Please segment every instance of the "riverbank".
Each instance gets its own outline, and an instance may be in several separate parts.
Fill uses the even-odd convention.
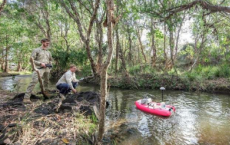
[[[53,111],[49,108],[56,103],[55,98],[46,101],[40,100],[36,100],[29,104],[25,104],[19,101],[10,101],[15,97],[15,93],[0,90],[0,115],[1,113],[0,122],[0,144],[42,144],[55,144],[60,145],[71,144],[75,144],[79,145],[84,144],[90,144],[92,141],[97,128],[97,124],[95,118],[93,120],[91,116],[86,116],[79,112],[69,111],[65,109],[61,112],[57,113],[52,113]]]
[[[30,71],[26,71],[20,72],[11,71],[7,73],[5,72],[0,72],[0,77],[7,77],[20,75],[24,75],[31,74],[31,72]]]
[[[115,77],[109,76],[108,79],[108,86],[113,87],[125,89],[158,89],[162,86],[169,90],[177,90],[194,91],[198,91],[211,93],[215,93],[230,94],[230,80],[227,78],[216,78],[212,79],[198,78],[193,78],[185,76],[167,75],[159,75],[145,74],[141,74],[141,75],[126,77],[121,76]],[[89,77],[84,80],[84,83],[89,83],[99,85],[99,82],[94,80],[92,77]]]

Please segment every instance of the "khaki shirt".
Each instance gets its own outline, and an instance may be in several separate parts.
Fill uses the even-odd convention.
[[[50,51],[42,49],[42,47],[40,47],[35,49],[34,49],[31,55],[31,56],[34,60],[35,65],[37,69],[40,69],[41,67],[41,63],[50,64],[52,63],[52,56],[50,52]]]
[[[71,89],[74,89],[72,83],[73,82],[78,82],[78,79],[77,81],[76,77],[75,73],[74,73],[69,70],[64,74],[63,75],[59,80],[56,85],[57,87],[59,84],[66,83],[70,86]]]

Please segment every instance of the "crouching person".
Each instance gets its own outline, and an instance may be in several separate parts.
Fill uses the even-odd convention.
[[[56,112],[58,112],[63,100],[64,100],[66,95],[71,91],[74,93],[78,93],[77,92],[75,88],[77,87],[78,81],[76,78],[75,73],[77,70],[77,69],[76,65],[70,65],[70,66],[69,70],[65,73],[63,75],[59,80],[56,85],[57,88],[60,92],[60,96],[59,101],[57,105],[58,106],[54,106],[56,107],[54,108]]]
[[[77,69],[76,65],[70,65],[70,67],[68,71],[64,74],[63,75],[59,80],[56,85],[57,88],[60,92],[60,96],[63,100],[67,94],[71,91],[74,93],[78,93],[77,92],[75,88],[77,87],[78,81],[76,78],[75,73],[77,70]]]

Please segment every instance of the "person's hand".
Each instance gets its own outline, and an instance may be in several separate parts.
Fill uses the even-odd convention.
[[[45,63],[41,63],[41,66],[45,68],[46,68],[46,64]]]
[[[72,89],[73,93],[77,93],[76,89]]]

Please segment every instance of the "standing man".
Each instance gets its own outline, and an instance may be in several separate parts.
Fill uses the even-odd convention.
[[[60,96],[63,100],[65,98],[65,94],[66,95],[72,90],[73,93],[77,93],[76,89],[75,89],[77,85],[78,81],[76,78],[75,71],[76,73],[77,69],[76,65],[72,64],[67,72],[64,74],[63,75],[59,80],[56,85],[57,88],[60,92]]]
[[[48,89],[49,78],[50,68],[46,66],[48,65],[46,64],[50,64],[51,66],[52,56],[49,50],[48,52],[48,48],[50,44],[50,43],[49,39],[45,39],[47,38],[41,40],[41,42],[42,46],[38,48],[34,49],[31,55],[31,56],[34,60],[35,66],[38,70],[40,74],[40,77],[43,78],[44,86],[45,89]],[[24,98],[25,102],[30,102],[30,97],[33,90],[38,81],[38,75],[36,71],[33,71],[32,78],[32,80],[29,85],[25,94]]]

